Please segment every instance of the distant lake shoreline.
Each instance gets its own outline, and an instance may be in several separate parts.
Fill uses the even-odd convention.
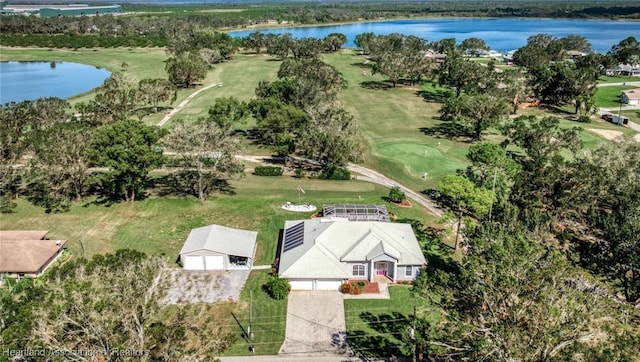
[[[104,80],[112,74],[107,70],[88,65],[77,63],[57,61],[1,61],[0,66],[0,104],[11,102],[18,102],[26,100],[33,100],[44,97],[56,97],[64,99],[89,91],[103,84]]]
[[[296,38],[307,37],[323,38],[330,33],[335,32],[346,34],[348,41],[345,47],[355,47],[354,40],[356,35],[366,32],[372,32],[378,35],[394,33],[394,32],[422,37],[432,41],[453,37],[460,41],[470,37],[476,37],[485,40],[492,49],[504,52],[516,49],[525,45],[529,36],[544,33],[559,37],[572,34],[586,37],[592,44],[593,51],[605,53],[613,46],[626,37],[640,34],[640,20],[583,19],[551,18],[508,18],[422,17],[420,18],[386,19],[366,21],[311,25],[307,24],[287,24],[259,25],[254,28],[236,29],[229,29],[225,32],[234,37],[243,37],[254,31],[277,34],[290,33]]]

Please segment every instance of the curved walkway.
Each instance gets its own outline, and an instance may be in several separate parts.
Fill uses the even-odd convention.
[[[444,212],[439,206],[429,199],[394,180],[378,172],[362,166],[350,163],[347,169],[364,176],[359,176],[358,179],[371,182],[390,188],[397,185],[407,196],[421,205],[436,216],[442,216]]]
[[[186,98],[168,113],[157,125],[157,126],[161,127],[165,125],[173,116],[179,112],[196,96],[202,92],[216,86],[222,87],[222,83],[215,83],[195,91]]]
[[[370,182],[389,188],[397,185],[408,197],[421,205],[434,215],[439,217],[444,214],[444,210],[441,208],[431,200],[419,193],[412,190],[393,179],[369,168],[351,163],[349,163],[347,167],[350,171],[359,174],[358,179],[359,180]],[[268,159],[273,159],[273,157],[265,156],[237,155],[236,159],[252,162],[261,163]],[[303,160],[302,158],[294,157],[289,158]],[[313,162],[312,160],[304,160],[308,161]]]

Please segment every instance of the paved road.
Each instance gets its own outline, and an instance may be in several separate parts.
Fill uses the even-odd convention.
[[[157,125],[157,126],[161,127],[165,125],[172,117],[180,111],[196,96],[200,93],[215,86],[222,87],[222,83],[215,83],[200,89],[192,93],[166,115]]]
[[[633,86],[640,86],[640,81],[633,81],[629,82],[625,82],[609,83],[601,83],[597,84],[597,87],[618,86],[622,86],[626,85]]]
[[[298,361],[311,362],[360,362],[365,361],[369,362],[388,361],[388,358],[368,358],[365,360],[360,358],[335,356],[303,356],[297,355],[293,356],[279,355],[265,355],[261,356],[244,356],[218,357],[223,362],[272,362],[289,361],[294,362]]]
[[[378,172],[362,166],[350,163],[347,168],[353,172],[363,175],[364,176],[358,176],[358,179],[375,183],[390,188],[397,185],[407,196],[409,198],[415,201],[424,207],[433,214],[437,216],[442,216],[444,212],[439,206],[429,199],[394,180]]]

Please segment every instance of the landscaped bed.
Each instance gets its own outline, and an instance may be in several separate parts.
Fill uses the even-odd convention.
[[[371,282],[364,280],[350,280],[342,284],[341,288],[341,292],[345,294],[351,294],[356,295],[365,293],[379,293],[379,286],[377,282]]]

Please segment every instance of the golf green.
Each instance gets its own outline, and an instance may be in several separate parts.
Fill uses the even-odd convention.
[[[440,146],[432,146],[422,143],[417,143],[397,141],[391,141],[389,142],[380,142],[373,145],[372,150],[375,155],[385,159],[397,165],[404,165],[403,171],[409,176],[413,178],[424,178],[426,172],[427,179],[439,179],[445,175],[455,173],[457,169],[465,168],[466,164],[451,156],[442,154]]]

